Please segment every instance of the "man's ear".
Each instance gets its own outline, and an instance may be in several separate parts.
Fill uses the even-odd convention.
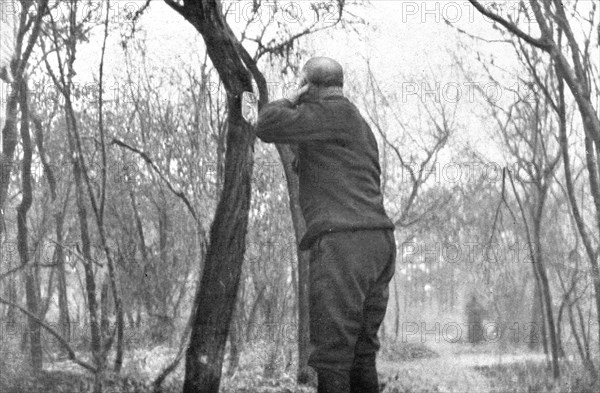
[[[304,100],[303,99],[307,97],[313,89],[313,84],[309,82],[308,82],[301,86],[299,90],[304,90],[301,94],[298,101],[300,102]]]
[[[298,89],[302,88],[304,86],[309,83],[308,79],[306,75],[306,72],[303,70],[300,75],[298,79]]]

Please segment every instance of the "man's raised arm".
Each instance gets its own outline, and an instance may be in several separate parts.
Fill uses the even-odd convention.
[[[281,99],[265,105],[260,112],[256,129],[256,135],[266,143],[277,143],[292,144],[310,141],[321,141],[339,138],[349,119],[353,117],[351,113],[346,113],[348,108],[340,108],[334,109],[329,105],[325,105],[312,99],[320,94],[332,92],[331,88],[320,88],[306,84],[287,99]],[[341,88],[334,88],[333,91],[341,91]]]
[[[310,140],[319,139],[319,135],[324,133],[318,120],[319,114],[319,110],[315,108],[310,108],[305,104],[295,106],[289,99],[281,99],[265,105],[260,112],[256,130],[257,136],[263,141],[269,143],[297,143]]]

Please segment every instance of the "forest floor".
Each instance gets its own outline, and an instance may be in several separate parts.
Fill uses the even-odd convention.
[[[440,343],[406,343],[385,346],[377,362],[384,393],[526,393],[536,392],[567,393],[588,393],[600,391],[599,386],[591,386],[580,367],[566,362],[562,364],[562,376],[557,382],[553,380],[544,355],[525,351],[499,352],[495,346]],[[28,368],[15,358],[10,363],[0,362],[0,393],[29,393],[88,392],[91,386],[91,376],[68,360],[58,360],[47,362],[43,372],[34,378],[24,370]],[[296,386],[294,378],[294,365],[288,365],[289,372],[280,369],[273,378],[265,378],[261,362],[265,354],[264,348],[250,348],[242,357],[237,371],[231,376],[224,376],[221,393],[315,393],[315,388]],[[174,350],[166,347],[156,347],[148,350],[140,349],[129,351],[120,377],[108,376],[104,386],[104,393],[149,393],[151,381],[173,355]],[[164,384],[164,393],[181,392],[182,366]],[[285,368],[282,361],[281,368]]]
[[[520,351],[502,352],[492,345],[483,345],[473,346],[466,344],[428,343],[428,348],[435,352],[437,356],[399,362],[392,359],[381,359],[378,364],[383,383],[385,383],[385,393],[423,393],[427,392],[444,393],[462,393],[555,392],[597,392],[596,388],[587,386],[580,373],[574,373],[566,363],[562,372],[567,375],[554,384],[550,371],[547,366],[546,358],[543,354]]]

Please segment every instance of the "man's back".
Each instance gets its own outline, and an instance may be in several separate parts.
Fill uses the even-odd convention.
[[[322,233],[358,229],[394,229],[393,224],[385,213],[380,186],[380,169],[377,144],[372,132],[354,105],[342,95],[336,94],[319,97],[310,93],[295,109],[287,100],[277,101],[268,105],[262,110],[256,133],[264,142],[289,143],[298,143],[298,170],[300,185],[300,203],[307,226],[307,232],[300,245],[302,249],[308,249],[314,240]]]

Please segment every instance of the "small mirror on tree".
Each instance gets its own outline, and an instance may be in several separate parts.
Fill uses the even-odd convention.
[[[253,92],[249,92],[245,91],[242,95],[242,101],[241,105],[242,115],[245,120],[252,125],[256,125],[258,117],[258,100],[256,96]]]

